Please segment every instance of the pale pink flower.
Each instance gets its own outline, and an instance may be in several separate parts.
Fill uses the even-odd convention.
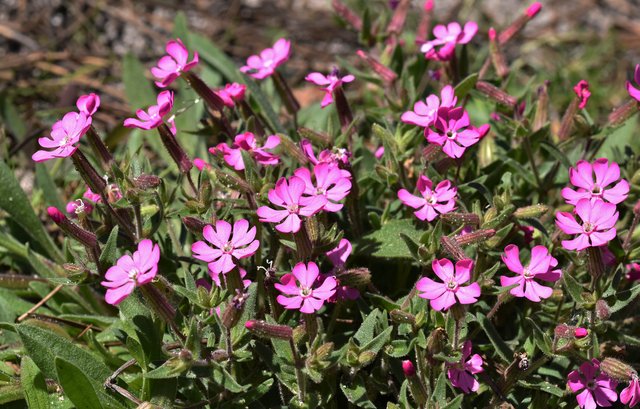
[[[148,283],[157,275],[157,267],[160,257],[160,251],[159,246],[148,239],[144,239],[138,245],[138,249],[131,255],[125,255],[120,258],[115,265],[108,269],[105,275],[105,280],[100,283],[107,288],[105,300],[108,304],[114,305],[118,304],[133,292],[134,288]]]
[[[336,292],[334,296],[329,299],[329,302],[335,302],[341,300],[356,300],[360,295],[358,289],[353,288],[340,284],[340,279],[334,276],[343,271],[344,271],[346,262],[352,251],[352,246],[349,240],[345,239],[341,239],[341,240],[337,247],[327,252],[326,255],[333,266],[333,268],[329,273],[329,275],[333,275],[336,280]]]
[[[206,241],[214,246],[212,247],[202,240],[192,244],[192,252],[194,258],[207,262],[212,275],[225,274],[237,266],[236,261],[237,260],[252,256],[257,250],[259,246],[259,240],[255,240],[256,232],[256,226],[249,228],[249,222],[243,218],[235,222],[233,226],[233,234],[231,224],[223,220],[216,221],[215,229],[210,225],[205,226],[203,230],[203,235]]]
[[[89,214],[93,212],[93,207],[90,202],[86,202],[81,199],[77,199],[67,203],[66,207],[66,211],[73,217],[77,217],[81,214]]]
[[[617,401],[617,395],[616,390],[617,382],[602,372],[596,376],[600,366],[598,359],[592,359],[592,361],[583,363],[579,368],[579,372],[575,370],[568,374],[568,386],[574,392],[582,391],[576,397],[579,407],[585,409],[594,409],[598,407],[607,407],[612,406],[612,402]]]
[[[640,89],[637,88],[632,85],[630,81],[626,81],[626,88],[630,96],[635,100],[640,102]],[[634,79],[635,83],[640,85],[640,65],[636,65],[634,73]]]
[[[516,284],[518,285],[509,291],[514,297],[525,297],[534,302],[539,302],[543,299],[551,297],[553,291],[551,287],[544,286],[533,280],[536,279],[549,282],[555,282],[560,278],[562,271],[559,269],[553,269],[558,263],[556,259],[550,255],[547,249],[541,245],[535,246],[531,251],[531,259],[528,265],[525,267],[521,264],[518,247],[512,244],[506,247],[502,259],[510,271],[519,274],[515,277],[503,276],[500,277],[501,286],[507,287]]]
[[[628,404],[630,408],[635,407],[640,401],[640,380],[638,377],[637,373],[634,373],[627,387],[621,391],[620,396],[620,401],[624,404]]]
[[[309,169],[305,168],[298,168],[293,174],[303,180],[305,184],[304,194],[311,196],[324,196],[327,200],[322,210],[330,212],[337,212],[342,209],[343,204],[337,202],[345,198],[349,193],[352,185],[350,180],[352,175],[346,170],[324,163],[314,166],[313,171],[315,178],[315,185],[312,179]]]
[[[626,279],[632,281],[640,280],[640,264],[638,263],[630,263],[625,266],[626,270]]]
[[[285,233],[295,233],[299,231],[301,224],[301,216],[309,217],[320,211],[328,201],[324,195],[302,197],[306,187],[305,182],[297,176],[291,176],[288,181],[284,177],[278,180],[274,189],[269,190],[268,197],[270,202],[277,207],[283,208],[283,210],[276,210],[266,206],[262,206],[257,209],[257,214],[260,218],[260,222],[268,222],[277,223],[276,230]]]
[[[587,81],[581,80],[575,85],[573,89],[578,98],[580,99],[579,106],[580,109],[584,109],[591,94],[589,90],[589,85]]]
[[[427,128],[433,125],[438,116],[438,112],[440,108],[454,108],[457,102],[457,98],[451,85],[447,85],[440,91],[440,97],[434,94],[429,95],[426,99],[426,103],[422,101],[419,101],[414,104],[413,111],[408,111],[402,114],[401,119],[403,122]]]
[[[349,158],[351,157],[351,153],[347,150],[343,148],[339,148],[335,147],[331,150],[325,149],[319,153],[317,158],[314,152],[310,141],[306,139],[302,139],[300,142],[300,146],[304,154],[312,164],[316,165],[320,163],[327,163],[333,166],[337,166],[341,164],[345,165],[349,164]]]
[[[458,261],[455,265],[455,270],[453,263],[449,260],[444,258],[439,260],[433,260],[432,265],[433,272],[442,280],[442,284],[425,277],[421,278],[416,285],[417,290],[422,292],[418,295],[422,298],[429,299],[431,307],[438,311],[446,311],[457,302],[461,304],[471,304],[476,303],[481,291],[479,285],[476,281],[467,286],[462,286],[469,281],[471,277],[471,271],[473,267],[473,261],[469,259]]]
[[[420,51],[424,53],[426,58],[441,61],[446,61],[451,60],[455,52],[455,48],[457,44],[467,44],[476,35],[478,28],[477,23],[470,21],[465,24],[463,29],[458,22],[450,22],[447,26],[441,25],[436,25],[433,30],[435,39],[427,42],[421,46]]]
[[[189,52],[180,39],[167,41],[166,48],[167,54],[159,59],[156,67],[151,68],[151,73],[160,81],[156,81],[156,85],[161,88],[165,88],[175,81],[183,72],[186,72],[198,64],[199,58],[198,53],[194,52],[193,60],[188,61]]]
[[[565,249],[578,251],[586,249],[588,247],[596,247],[605,245],[611,240],[616,237],[616,231],[615,226],[619,215],[616,209],[616,205],[599,200],[594,202],[588,199],[580,199],[574,209],[582,222],[577,222],[575,216],[567,212],[558,212],[556,215],[556,223],[557,227],[567,234],[577,234],[578,236],[571,240],[563,240],[562,244]]]
[[[438,111],[438,115],[434,123],[435,130],[431,128],[425,129],[425,134],[429,142],[442,146],[443,152],[452,158],[460,158],[464,153],[467,148],[477,143],[489,130],[489,124],[482,125],[479,129],[471,126],[468,114],[462,107],[450,108],[442,108]]]
[[[157,105],[149,106],[147,112],[139,108],[136,112],[138,119],[134,118],[127,118],[124,122],[124,126],[129,128],[136,127],[145,130],[156,128],[163,123],[163,117],[167,115],[171,110],[173,106],[173,92],[167,90],[159,93],[157,97]]]
[[[234,104],[244,99],[246,89],[246,85],[237,83],[233,82],[235,83],[226,84],[225,87],[214,92],[222,99],[226,107],[232,108],[236,105]]]
[[[279,158],[276,154],[266,151],[273,149],[280,144],[280,138],[276,135],[272,135],[267,138],[263,146],[259,146],[254,134],[250,132],[245,132],[235,136],[234,143],[230,148],[226,143],[221,143],[214,147],[208,149],[211,154],[222,153],[225,162],[236,170],[244,170],[245,166],[241,152],[243,150],[249,152],[259,164],[267,166],[279,164]]]
[[[327,300],[335,294],[336,281],[334,277],[327,277],[320,283],[318,282],[319,270],[317,265],[313,262],[304,263],[300,262],[294,266],[292,272],[284,275],[281,279],[281,283],[277,283],[273,286],[284,295],[277,296],[277,302],[282,305],[285,309],[297,309],[303,313],[310,314],[319,310]]]
[[[75,146],[90,127],[92,122],[92,118],[83,113],[69,112],[60,120],[53,124],[49,137],[43,137],[38,139],[40,146],[49,150],[39,150],[32,155],[32,159],[36,162],[41,162],[56,158],[62,158],[70,156],[76,151],[77,146]]]
[[[290,51],[290,41],[283,38],[281,38],[274,44],[273,48],[267,48],[261,51],[259,55],[253,55],[248,58],[245,66],[241,67],[240,71],[249,75],[257,79],[263,79],[272,75],[278,66],[288,60]]]
[[[329,105],[333,102],[333,94],[334,90],[342,86],[342,84],[351,82],[356,78],[352,75],[347,75],[343,77],[340,77],[336,69],[335,71],[325,76],[318,72],[309,73],[305,78],[306,81],[311,82],[322,87],[322,90],[326,93],[321,103],[321,107],[323,108]]]
[[[401,202],[405,205],[418,210],[414,212],[415,216],[421,220],[433,221],[439,214],[444,214],[452,211],[455,207],[455,200],[457,193],[457,188],[451,186],[450,181],[446,180],[440,182],[433,190],[433,185],[430,179],[423,175],[421,175],[417,183],[417,189],[422,197],[413,195],[405,189],[399,190],[397,195]]]
[[[471,355],[472,347],[472,342],[468,340],[463,344],[462,353],[462,357],[460,362],[453,364],[447,364],[447,376],[452,386],[460,389],[466,394],[477,391],[479,387],[479,381],[472,375],[483,372],[482,364],[484,363],[482,357],[478,354]]]
[[[629,183],[624,179],[620,179],[620,172],[619,165],[614,162],[610,162],[605,158],[600,158],[592,163],[582,160],[577,163],[575,168],[570,168],[569,172],[571,184],[578,189],[574,190],[568,187],[563,188],[562,195],[569,204],[576,205],[579,200],[586,198],[594,201],[600,199],[610,203],[617,204],[622,202],[627,198],[629,190]]]
[[[91,93],[87,95],[83,95],[79,97],[76,103],[77,109],[78,107],[79,112],[83,113],[88,116],[92,116],[96,112],[100,105],[100,98],[96,93]]]

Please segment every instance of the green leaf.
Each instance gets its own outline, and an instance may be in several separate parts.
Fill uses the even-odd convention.
[[[57,356],[54,361],[58,379],[64,391],[64,393],[78,409],[115,408],[123,408],[125,407],[104,391],[104,387],[94,379],[87,377],[88,373],[83,372],[80,368],[68,361]]]
[[[448,403],[446,405],[442,406],[442,409],[458,409],[462,407],[462,403],[463,401],[464,395],[458,395]]]
[[[374,409],[376,408],[375,404],[369,399],[367,395],[366,384],[362,374],[358,373],[350,384],[340,383],[340,388],[346,397],[349,402],[361,408]]]
[[[440,374],[436,382],[433,393],[432,398],[440,407],[446,403],[446,389],[447,391],[446,385],[447,383],[445,373],[443,370]]]
[[[128,53],[123,57],[123,78],[125,93],[132,109],[140,109],[156,103],[156,95],[150,82],[145,76],[146,69],[140,62],[135,55]]]
[[[628,305],[637,298],[640,293],[640,283],[630,289],[625,291],[621,291],[617,293],[615,302],[611,305],[610,310],[611,313],[614,313],[622,309]],[[621,297],[622,295],[626,295],[628,292],[629,296],[623,299]]]
[[[496,352],[503,360],[508,363],[512,361],[513,357],[513,352],[501,337],[491,321],[482,313],[477,313],[476,316],[478,323],[485,333],[494,347]]]
[[[473,73],[465,78],[456,86],[454,91],[456,96],[459,100],[463,99],[475,86],[478,80],[478,73]]]
[[[17,383],[11,383],[0,386],[0,405],[3,405],[20,400],[24,398],[24,394],[21,385]]]
[[[196,49],[204,61],[216,69],[225,76],[228,80],[238,82],[243,82],[243,78],[236,65],[224,52],[205,37],[194,33],[190,33],[190,42],[193,48]]]
[[[412,250],[406,245],[406,239],[402,240],[401,233],[415,242],[419,242],[422,233],[415,228],[411,220],[407,219],[393,219],[384,224],[381,229],[367,235],[356,242],[358,247],[357,252],[363,254],[370,253],[373,257],[388,258],[398,258],[413,259]]]
[[[574,277],[569,274],[565,273],[566,274],[562,274],[562,281],[564,286],[571,297],[576,303],[581,304],[585,301],[582,296],[584,289],[581,284],[576,281]]]
[[[536,383],[532,383],[522,380],[518,381],[518,385],[522,386],[529,389],[538,390],[555,396],[562,397],[564,396],[564,390],[546,381],[541,381]]]
[[[541,330],[535,321],[529,317],[524,318],[529,322],[530,322],[533,330],[533,334],[535,342],[538,347],[545,355],[550,356],[553,354],[551,349],[552,343],[551,339],[548,334]]]
[[[258,84],[251,78],[244,74],[244,82],[249,90],[252,97],[258,105],[261,111],[265,116],[271,128],[277,133],[286,134],[286,131],[280,122],[277,113],[275,112],[269,99],[263,92]]]
[[[35,170],[36,184],[42,191],[46,203],[59,209],[65,208],[65,206],[57,192],[57,188],[45,164],[43,163],[36,163]]]
[[[21,384],[24,391],[25,398],[30,409],[50,409],[47,387],[44,376],[33,361],[29,356],[24,356],[21,361]]]
[[[241,386],[233,377],[224,367],[216,362],[212,362],[213,370],[212,380],[218,385],[224,389],[229,391],[233,393],[239,393],[247,390],[250,386]]]
[[[378,322],[380,313],[378,309],[374,309],[371,313],[369,313],[363,322],[358,330],[354,335],[354,337],[359,343],[359,345],[363,345],[368,343],[372,341],[374,337],[375,328]]]
[[[396,139],[392,133],[384,127],[376,123],[372,124],[372,131],[375,136],[382,142],[385,150],[385,154],[390,154],[393,163],[397,163],[397,158],[399,154],[399,149],[398,143]]]
[[[18,141],[22,141],[26,135],[27,129],[27,125],[20,115],[11,97],[4,94],[0,101],[0,115],[4,120],[7,127],[16,137]]]
[[[107,242],[104,247],[100,255],[99,260],[100,264],[105,265],[113,265],[116,263],[118,256],[117,242],[119,227],[115,225],[109,235]]]

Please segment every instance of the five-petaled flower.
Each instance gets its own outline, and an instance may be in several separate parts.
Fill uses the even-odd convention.
[[[447,180],[441,182],[433,189],[432,181],[422,174],[417,183],[417,188],[422,197],[416,196],[412,194],[405,189],[398,191],[398,197],[403,204],[418,210],[414,212],[415,216],[421,220],[433,221],[439,214],[444,214],[452,211],[455,207],[455,200],[457,192],[456,188],[451,186],[451,182]]]
[[[635,100],[640,102],[640,89],[637,88],[632,85],[630,81],[626,81],[626,88],[630,96]],[[636,65],[634,73],[634,80],[636,84],[640,85],[640,64]]]
[[[574,392],[582,391],[576,397],[579,407],[585,409],[594,409],[598,407],[608,407],[617,400],[617,395],[616,390],[617,382],[603,373],[596,376],[596,373],[599,369],[600,365],[598,359],[592,359],[592,361],[583,363],[580,367],[578,371],[574,370],[568,374],[568,386]]]
[[[533,279],[537,279],[550,282],[555,282],[560,278],[562,271],[559,269],[553,269],[558,263],[556,259],[550,255],[547,249],[541,245],[535,246],[531,251],[531,259],[528,265],[525,267],[521,264],[518,246],[511,244],[505,248],[505,252],[502,256],[502,260],[510,271],[518,274],[516,277],[500,276],[500,282],[502,286],[506,287],[518,284],[509,291],[514,297],[525,297],[534,302],[539,302],[543,299],[550,297],[553,291],[550,287],[543,286]]]
[[[313,171],[315,178],[315,185],[312,179],[309,169],[305,168],[299,168],[293,174],[303,180],[305,184],[305,189],[304,194],[311,196],[324,196],[327,200],[322,210],[330,212],[337,212],[342,209],[343,205],[337,202],[345,198],[349,193],[352,186],[351,181],[351,174],[347,171],[326,163],[321,163],[313,167]]]
[[[215,229],[210,225],[205,226],[203,230],[203,235],[206,241],[213,245],[213,247],[202,241],[198,241],[192,245],[191,250],[194,258],[207,262],[210,273],[212,277],[221,274],[226,274],[237,266],[236,261],[237,260],[252,256],[257,250],[259,246],[259,240],[255,239],[256,233],[256,226],[249,228],[249,222],[243,218],[235,222],[233,226],[233,233],[231,224],[223,220],[216,221]]]
[[[589,86],[588,82],[584,80],[580,80],[574,87],[573,89],[575,93],[579,100],[579,109],[585,109],[586,105],[591,94],[589,90]]]
[[[246,89],[246,85],[233,82],[235,83],[226,84],[225,87],[214,92],[222,99],[226,107],[233,108],[236,102],[243,101]]]
[[[450,22],[447,26],[441,25],[436,25],[433,30],[435,39],[427,42],[421,46],[420,51],[424,53],[427,59],[442,61],[447,61],[452,59],[455,52],[455,48],[457,44],[466,44],[474,37],[478,29],[477,23],[469,21],[462,28],[458,22]]]
[[[79,112],[83,113],[88,116],[92,116],[96,112],[100,105],[100,97],[94,93],[89,94],[80,96],[77,101],[76,105],[79,111]]]
[[[253,55],[248,58],[245,66],[241,67],[240,71],[249,75],[257,79],[263,79],[272,75],[278,66],[288,60],[290,51],[290,41],[283,38],[281,38],[274,44],[272,48],[267,48],[261,51],[259,55]]]
[[[279,157],[273,153],[265,151],[273,149],[280,144],[280,138],[276,135],[272,135],[267,138],[263,146],[259,146],[254,134],[250,132],[245,132],[235,136],[234,143],[230,148],[226,143],[221,143],[214,147],[208,149],[211,154],[222,153],[225,162],[236,170],[245,170],[245,165],[241,153],[243,150],[249,152],[260,165],[277,165],[279,162]]]
[[[463,344],[461,361],[454,364],[447,364],[447,376],[452,386],[459,388],[466,394],[477,391],[479,387],[479,383],[473,375],[478,373],[483,372],[482,364],[484,363],[482,357],[478,354],[471,355],[472,347],[472,342],[468,340]]]
[[[333,266],[333,268],[329,273],[329,275],[335,275],[343,271],[347,260],[352,251],[352,246],[349,240],[342,238],[337,247],[327,252],[326,256]],[[354,300],[358,298],[360,294],[358,289],[343,285],[341,285],[339,278],[335,277],[337,282],[335,295],[329,299],[329,302],[335,302],[341,300]]]
[[[479,284],[475,282],[467,286],[462,286],[469,281],[471,277],[471,271],[473,267],[473,261],[469,259],[459,261],[455,264],[455,268],[451,261],[443,258],[439,260],[435,259],[432,263],[433,272],[442,280],[442,284],[425,277],[421,278],[416,285],[417,290],[422,292],[418,295],[422,298],[429,299],[431,307],[438,311],[446,311],[457,302],[461,304],[472,304],[476,302],[481,292]]]
[[[173,92],[167,90],[159,93],[157,97],[157,105],[150,106],[146,111],[139,109],[136,112],[138,119],[134,118],[127,118],[124,122],[124,127],[136,127],[145,130],[156,128],[163,123],[163,117],[167,115],[171,110],[173,106]]]
[[[100,283],[107,288],[105,299],[106,302],[112,305],[117,305],[133,292],[134,288],[148,283],[157,275],[157,267],[160,257],[160,251],[159,246],[148,239],[144,239],[138,245],[138,249],[131,255],[125,255],[120,258],[115,265],[108,269],[105,275],[105,280]]]
[[[578,251],[583,250],[589,247],[596,247],[605,245],[611,240],[616,237],[616,231],[615,226],[619,215],[616,209],[616,205],[599,200],[593,202],[589,199],[580,199],[576,205],[575,210],[581,221],[580,223],[576,220],[575,216],[567,212],[558,212],[556,215],[556,225],[566,234],[576,234],[578,236],[571,240],[563,240],[562,244],[565,249]]]
[[[451,85],[447,85],[440,91],[440,97],[434,94],[430,95],[426,98],[426,103],[422,101],[419,101],[414,104],[413,111],[408,111],[402,114],[401,120],[406,123],[428,128],[433,125],[438,115],[439,108],[454,108],[457,102],[457,98]]]
[[[167,55],[161,57],[156,67],[151,68],[151,73],[160,81],[156,81],[156,85],[161,88],[165,88],[175,81],[182,73],[188,71],[198,64],[199,57],[197,52],[195,52],[192,60],[188,61],[189,52],[180,39],[167,41],[166,48]]]
[[[276,289],[283,294],[277,297],[277,302],[282,305],[285,309],[298,309],[301,313],[311,314],[320,309],[326,301],[334,295],[336,290],[336,281],[334,277],[330,276],[319,282],[317,279],[320,273],[317,265],[313,261],[306,264],[302,262],[295,265],[291,273],[288,273],[281,277],[281,282],[274,285]]]
[[[333,166],[336,166],[341,164],[345,165],[349,164],[349,159],[351,154],[347,149],[334,147],[332,150],[327,149],[323,150],[316,156],[313,150],[313,147],[311,143],[308,139],[302,139],[300,142],[300,147],[304,154],[312,164],[316,165],[320,163],[327,163]]]
[[[640,380],[637,373],[633,373],[629,384],[626,388],[621,391],[620,396],[620,401],[624,404],[628,404],[630,408],[635,407],[640,401]]]
[[[577,188],[577,191],[565,186],[562,190],[562,195],[569,204],[576,205],[580,199],[603,200],[610,203],[617,204],[623,202],[627,197],[629,190],[629,183],[624,179],[619,180],[620,176],[620,172],[619,165],[604,158],[599,158],[592,164],[586,161],[582,160],[577,163],[575,168],[571,167],[569,172],[571,184]],[[611,185],[617,181],[616,185]]]
[[[431,128],[425,130],[425,134],[429,142],[442,146],[443,152],[452,158],[460,158],[464,153],[467,148],[475,144],[489,132],[489,125],[485,124],[478,128],[471,125],[468,114],[462,107],[456,107],[454,108],[440,108],[434,123],[435,129]]]
[[[49,150],[39,150],[32,155],[32,159],[36,162],[40,162],[56,158],[62,158],[71,156],[77,149],[76,145],[82,136],[87,132],[90,127],[92,122],[92,118],[83,113],[69,112],[60,120],[53,124],[49,137],[43,137],[38,139],[40,146]]]
[[[326,93],[321,103],[321,107],[323,108],[329,105],[333,102],[333,92],[344,83],[352,82],[355,78],[353,75],[347,75],[343,77],[340,77],[336,69],[335,71],[325,76],[318,72],[309,73],[305,78],[305,80],[322,87],[322,90]]]

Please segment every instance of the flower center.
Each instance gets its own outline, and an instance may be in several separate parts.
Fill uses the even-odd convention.
[[[312,293],[312,289],[304,286],[301,286],[300,289],[300,296],[305,297],[305,298],[310,296]]]
[[[60,142],[59,146],[62,147],[68,146],[69,140],[68,136],[64,136]]]
[[[458,287],[458,283],[452,280],[447,283],[447,289],[450,291],[455,291]]]
[[[268,68],[272,66],[274,62],[273,60],[269,59],[268,60],[264,60],[263,63],[264,67]]]
[[[224,245],[222,249],[224,253],[231,253],[233,251],[233,247],[231,242],[229,241]]]
[[[291,204],[287,206],[287,210],[292,214],[297,214],[299,210],[299,205],[297,204]]]
[[[326,189],[321,188],[317,188],[316,190],[316,194],[319,195],[324,195],[326,193]]]
[[[603,192],[603,190],[600,186],[596,185],[595,184],[592,190],[592,195],[597,196],[602,196]]]
[[[75,214],[85,213],[84,212],[86,209],[82,200],[83,199],[80,199],[76,200],[77,205],[74,211]]]
[[[591,381],[588,381],[586,385],[587,389],[594,390],[596,385],[594,381],[593,380],[589,380]]]
[[[595,229],[595,225],[589,222],[585,222],[583,225],[583,229],[585,233],[589,234],[590,233]]]
[[[447,131],[447,133],[446,134],[448,139],[453,140],[457,137],[457,133],[453,131]]]
[[[432,192],[426,192],[424,195],[424,197],[427,203],[431,205],[435,205],[437,202],[437,197],[434,195],[432,195]]]
[[[132,281],[136,282],[137,280],[137,275],[139,274],[139,270],[136,268],[134,268],[128,272],[129,278]]]
[[[524,268],[523,273],[524,278],[528,280],[532,279],[534,276],[530,270],[529,267],[525,267],[527,268]]]

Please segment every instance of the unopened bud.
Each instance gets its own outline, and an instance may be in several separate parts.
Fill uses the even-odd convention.
[[[499,44],[497,40],[497,34],[494,28],[490,28],[488,34],[490,42],[489,47],[491,62],[492,62],[497,74],[501,78],[506,77],[509,73],[509,68],[505,62],[505,58],[500,48]]]
[[[414,325],[416,320],[415,316],[413,314],[403,311],[399,309],[395,309],[390,312],[390,316],[392,321],[398,324],[409,324]]]
[[[542,7],[542,5],[540,2],[536,2],[531,5],[530,5],[526,11],[526,15],[530,18],[532,18],[536,16],[540,11]]]
[[[498,40],[501,45],[507,42],[514,36],[521,31],[530,20],[538,14],[542,7],[541,3],[535,2],[526,9],[525,13],[519,17],[510,25],[502,32],[499,35]]]
[[[139,189],[144,190],[154,189],[160,185],[162,181],[158,176],[146,174],[142,174],[137,177],[133,179],[134,186]]]
[[[247,294],[237,291],[237,293],[227,305],[224,311],[222,318],[222,322],[226,329],[230,329],[234,327],[238,322],[242,315],[247,297]]]
[[[452,257],[457,261],[463,260],[467,258],[464,251],[461,247],[456,241],[456,240],[447,236],[443,236],[439,239],[444,250]]]
[[[366,350],[359,354],[358,358],[358,362],[361,366],[365,366],[371,363],[375,359],[377,354],[375,352]]]
[[[615,128],[621,125],[638,112],[639,106],[638,101],[632,98],[630,98],[627,102],[620,106],[615,109],[609,114],[608,119],[608,126]]]
[[[250,320],[245,323],[245,327],[252,333],[260,337],[267,338],[273,338],[285,340],[292,340],[293,332],[292,328],[288,326],[275,324],[271,324],[261,320]]]
[[[371,281],[371,274],[368,268],[356,268],[347,270],[341,273],[337,277],[341,284],[350,287],[361,288],[367,286]]]
[[[474,213],[470,213],[448,212],[450,213],[441,214],[440,217],[444,222],[457,226],[462,225],[478,225],[480,221],[478,215]]]
[[[430,363],[435,363],[435,361],[431,358],[439,353],[443,352],[446,344],[447,336],[446,332],[444,328],[438,327],[430,333],[427,339],[427,344],[426,349]]]
[[[537,218],[541,216],[546,213],[549,209],[549,207],[545,205],[541,204],[534,205],[528,206],[516,209],[513,215],[516,218],[522,219],[525,218]]]
[[[416,375],[416,369],[413,363],[409,360],[404,360],[402,363],[403,372],[408,382],[410,391],[417,405],[421,407],[424,405],[427,400],[427,395],[425,386],[423,385],[421,381]]]
[[[194,73],[190,71],[182,72],[182,76],[196,93],[200,96],[205,103],[211,108],[220,113],[222,113],[225,105],[223,99],[218,95],[208,86]]]
[[[236,190],[242,191],[243,193],[247,193],[252,191],[251,186],[244,180],[235,175],[228,173],[216,168],[213,168],[212,171],[216,179],[223,185],[229,188]]]
[[[322,145],[326,145],[332,142],[332,137],[328,134],[316,131],[305,127],[301,127],[297,129],[298,135],[303,139],[308,139],[312,141]]]
[[[397,74],[389,68],[384,65],[376,59],[362,50],[358,50],[356,53],[364,62],[368,64],[371,69],[382,79],[384,83],[388,85],[394,82],[397,78]]]
[[[559,338],[570,338],[575,336],[575,327],[564,324],[560,324],[555,327],[554,331],[554,335]]]
[[[434,4],[433,0],[426,0],[423,5],[423,11],[418,27],[416,31],[416,44],[420,45],[427,41],[429,30],[430,30]]]
[[[354,28],[358,31],[362,31],[363,24],[362,19],[358,16],[340,0],[332,0],[332,4],[334,11]]]
[[[609,376],[609,377],[621,382],[625,382],[630,381],[633,375],[637,375],[637,372],[629,365],[617,359],[606,357],[600,363],[600,370]]]
[[[280,144],[286,153],[294,158],[298,162],[303,165],[308,164],[308,159],[298,145],[291,140],[287,135],[282,134],[278,134],[280,140]]]
[[[165,148],[179,168],[180,172],[185,174],[189,172],[193,166],[192,162],[180,145],[168,126],[163,122],[157,129]]]
[[[227,351],[223,349],[218,349],[211,352],[211,359],[216,362],[220,362],[227,361],[229,357]]]
[[[492,84],[485,81],[478,81],[476,84],[476,89],[490,98],[503,105],[507,106],[511,108],[515,108],[517,103],[517,99],[504,91],[498,88]]]
[[[578,339],[586,337],[588,335],[588,331],[587,329],[582,327],[579,327],[574,329],[574,334],[575,338],[579,338]]]
[[[403,361],[402,362],[402,366],[404,374],[407,378],[416,376],[416,370],[414,364],[409,360],[405,360]]]
[[[609,318],[611,316],[611,312],[610,308],[608,304],[605,300],[601,299],[599,299],[596,303],[595,311],[596,313],[597,318],[601,320],[605,320]]]
[[[198,235],[202,234],[204,228],[207,224],[202,220],[198,218],[190,216],[186,216],[182,218],[182,220],[183,224],[193,233]]]
[[[47,211],[49,216],[60,228],[64,232],[88,248],[94,249],[98,249],[97,238],[95,234],[84,229],[67,218],[61,211],[54,207],[48,207]]]
[[[330,342],[328,343],[323,344],[316,349],[314,353],[316,359],[319,360],[323,360],[326,358],[333,352],[334,348],[334,343]]]
[[[485,241],[491,237],[495,236],[496,231],[493,229],[481,229],[462,235],[456,236],[455,241],[460,245],[465,245],[479,243]]]
[[[534,132],[540,129],[547,123],[548,117],[548,102],[549,104],[548,89],[549,81],[547,80],[544,84],[538,88],[537,95],[536,109],[532,127],[532,129]]]

